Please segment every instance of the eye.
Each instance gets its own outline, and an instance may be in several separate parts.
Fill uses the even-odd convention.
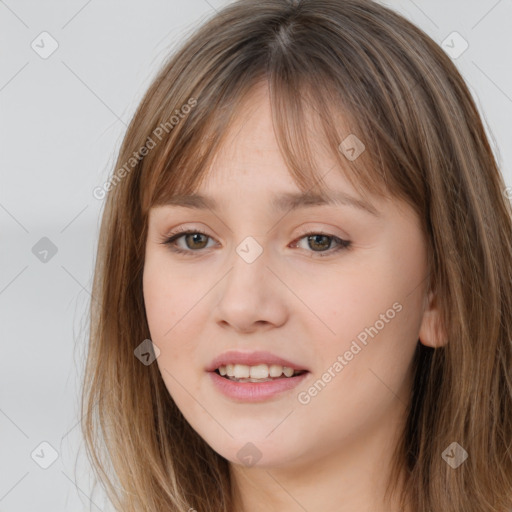
[[[312,257],[318,256],[323,257],[339,251],[351,248],[351,241],[342,239],[331,234],[316,231],[306,233],[300,238],[298,240],[306,239],[306,245],[314,249],[312,252],[318,254],[312,254]],[[334,241],[336,246],[333,250],[331,246]],[[321,250],[326,248],[327,246],[328,250]],[[295,241],[294,246],[298,245]]]
[[[161,242],[165,245],[169,245],[172,251],[181,254],[191,255],[190,253],[198,251],[205,248],[205,239],[209,238],[209,235],[199,229],[188,230],[178,229],[179,233],[172,233]],[[181,248],[176,245],[182,237],[185,241],[186,247],[190,243],[193,250],[189,250]]]
[[[188,230],[180,229],[178,233],[172,233],[160,243],[168,245],[173,252],[191,256],[195,256],[199,253],[206,248],[207,240],[210,236],[200,229]],[[311,252],[311,257],[321,256],[326,256],[339,251],[351,248],[351,241],[341,239],[331,234],[316,231],[314,232],[308,232],[292,243],[292,247],[298,247],[298,241],[306,239],[306,245],[313,249]],[[182,238],[184,239],[186,248],[180,247],[176,244]],[[336,247],[331,248],[333,241]]]

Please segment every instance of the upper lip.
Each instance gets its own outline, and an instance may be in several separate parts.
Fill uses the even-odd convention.
[[[214,371],[220,367],[229,364],[242,364],[250,366],[254,366],[260,364],[272,364],[284,366],[297,370],[304,370],[309,371],[303,366],[297,363],[288,360],[266,351],[259,351],[245,352],[233,350],[223,353],[211,361],[206,370],[211,372]]]

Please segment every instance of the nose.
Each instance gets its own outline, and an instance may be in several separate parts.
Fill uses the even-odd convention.
[[[249,333],[257,330],[274,328],[283,325],[287,320],[289,313],[287,301],[291,295],[286,286],[279,277],[279,269],[270,260],[265,251],[260,252],[259,245],[253,240],[247,244],[241,243],[232,259],[232,266],[217,288],[220,298],[214,308],[214,316],[215,322],[225,328],[230,327],[239,332]]]

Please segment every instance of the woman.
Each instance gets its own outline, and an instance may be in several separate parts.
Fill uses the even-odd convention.
[[[91,303],[91,334],[83,394],[84,433],[93,463],[117,510],[255,512],[261,510],[506,512],[512,508],[512,210],[504,194],[505,186],[467,86],[447,55],[422,31],[386,7],[367,0],[240,0],[224,8],[195,32],[170,59],[150,87],[128,128],[108,190],[100,236],[93,294],[101,304]]]

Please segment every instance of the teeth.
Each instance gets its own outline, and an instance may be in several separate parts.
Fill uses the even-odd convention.
[[[292,377],[295,372],[292,368],[273,364],[272,365],[262,364],[251,366],[240,364],[228,364],[219,367],[219,372],[221,376],[233,377],[237,379],[247,379],[245,378],[258,379],[277,378],[284,374],[287,377]]]
[[[271,365],[269,369],[270,378],[271,377],[280,377],[283,372],[283,367],[279,365]]]
[[[248,366],[244,365],[235,364],[234,367],[234,377],[238,379],[243,378],[249,378],[250,376],[250,369]]]
[[[291,368],[287,367],[283,367],[283,371],[286,377],[290,377],[294,374],[294,370]]]
[[[267,365],[265,364],[260,364],[260,365],[249,367],[244,365],[243,367],[247,368],[250,374],[250,378],[264,379],[269,377],[269,369]],[[241,364],[236,366],[241,366],[242,368]]]

